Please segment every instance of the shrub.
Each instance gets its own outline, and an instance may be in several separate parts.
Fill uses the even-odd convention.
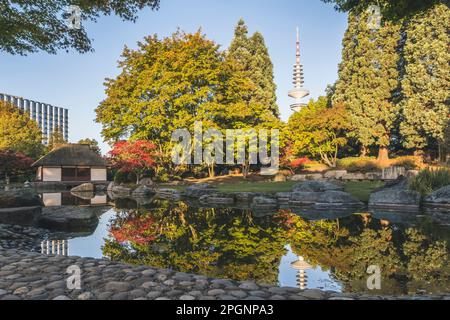
[[[337,168],[351,172],[360,172],[365,173],[370,172],[382,170],[381,169],[380,165],[376,162],[375,158],[365,157],[349,157],[351,158],[346,158],[338,160],[337,164]]]
[[[300,158],[292,160],[289,165],[289,168],[295,172],[298,172],[304,169],[306,164],[307,164],[311,161],[309,159],[305,157],[306,158]]]
[[[120,170],[118,171],[117,171],[114,177],[114,182],[117,184],[123,184],[132,183],[136,183],[136,174],[132,172],[127,172]]]
[[[437,169],[431,169],[427,168],[429,169],[422,170],[419,175],[410,180],[409,186],[410,190],[416,191],[425,196],[445,186],[450,185],[450,170],[445,168]]]
[[[419,169],[423,166],[423,162],[421,157],[413,156],[402,156],[404,157],[399,157],[391,160],[391,165],[396,166],[405,167],[407,171],[408,170],[415,170]]]

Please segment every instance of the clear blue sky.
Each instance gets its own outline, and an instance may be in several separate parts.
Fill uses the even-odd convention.
[[[86,23],[85,25],[96,52],[82,55],[72,52],[61,51],[56,55],[49,55],[45,53],[32,54],[25,57],[0,53],[0,92],[11,94],[63,107],[69,108],[69,137],[71,142],[75,142],[82,138],[91,137],[101,142],[101,126],[94,122],[95,114],[94,110],[105,96],[103,82],[106,77],[114,77],[118,74],[117,63],[124,45],[135,48],[137,42],[147,35],[156,33],[160,36],[170,35],[179,27],[184,31],[193,32],[201,27],[206,36],[221,45],[224,50],[231,42],[235,25],[241,17],[246,21],[250,32],[259,31],[264,35],[274,66],[278,100],[283,120],[287,120],[291,113],[289,106],[292,100],[286,96],[292,85],[292,67],[295,62],[295,28],[299,25],[301,40],[302,58],[305,74],[305,86],[311,90],[311,97],[315,98],[323,94],[327,84],[334,83],[337,77],[337,69],[341,56],[341,44],[347,23],[346,15],[334,11],[333,7],[318,0],[161,0],[161,9],[154,12],[148,9],[141,11],[137,23],[123,22],[116,17],[101,17],[97,23]],[[101,143],[104,153],[108,150],[108,145]]]

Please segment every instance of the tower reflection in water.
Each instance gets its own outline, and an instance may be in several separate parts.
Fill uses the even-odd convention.
[[[297,284],[301,290],[303,290],[307,289],[308,281],[308,277],[306,273],[306,270],[308,270],[312,269],[312,266],[305,261],[303,257],[299,256],[297,261],[294,261],[291,265],[292,268],[298,271],[297,276]]]
[[[41,244],[41,254],[52,255],[53,255],[69,256],[69,241],[67,240],[48,240],[46,241],[42,241]]]

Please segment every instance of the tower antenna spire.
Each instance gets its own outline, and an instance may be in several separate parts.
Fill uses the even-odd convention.
[[[300,100],[305,97],[309,95],[309,90],[303,88],[304,83],[303,68],[301,64],[300,46],[300,42],[299,27],[297,27],[296,30],[297,31],[296,38],[296,62],[294,66],[293,81],[294,89],[289,91],[288,95],[297,101],[291,105],[291,109],[297,112],[301,110],[304,105]]]

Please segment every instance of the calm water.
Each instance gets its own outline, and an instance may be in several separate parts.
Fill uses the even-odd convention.
[[[434,223],[429,218],[403,217],[400,222],[393,223],[387,220],[380,220],[367,213],[357,213],[334,219],[314,221],[303,218],[301,213],[284,210],[263,215],[254,213],[249,210],[196,208],[182,202],[176,202],[157,200],[144,207],[125,205],[124,209],[112,208],[101,216],[99,224],[93,235],[68,239],[71,255],[100,258],[105,257],[113,260],[136,264],[141,264],[216,277],[240,280],[254,280],[260,283],[348,292],[364,292],[376,294],[401,294],[450,292],[450,276],[448,243],[450,238],[450,227]],[[382,273],[382,289],[373,291],[367,290],[367,268],[370,264],[379,266]],[[295,262],[301,267],[293,268]]]

